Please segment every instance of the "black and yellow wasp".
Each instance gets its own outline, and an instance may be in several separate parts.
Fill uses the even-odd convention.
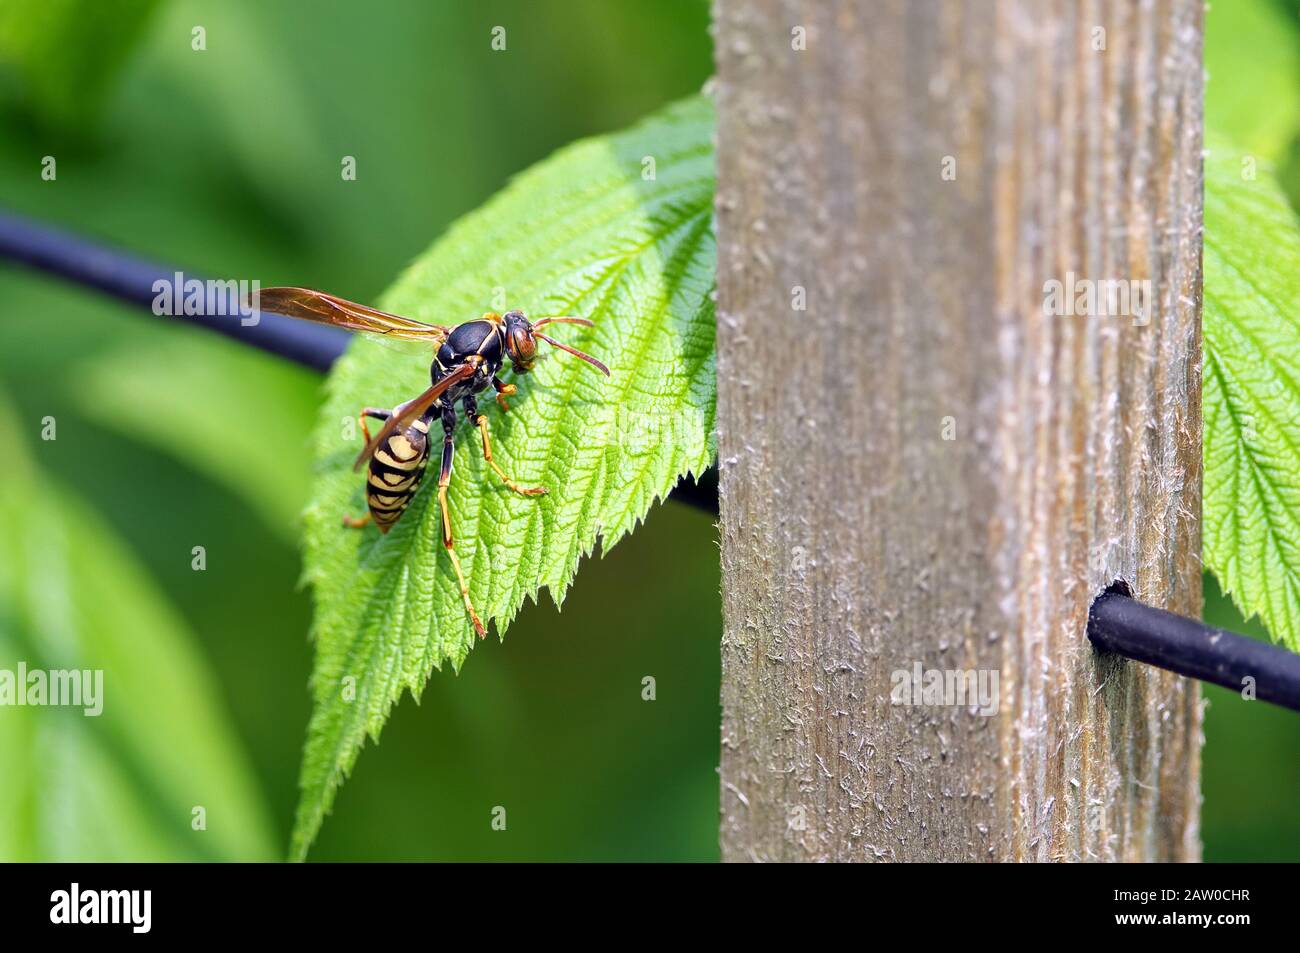
[[[478,411],[476,395],[491,386],[503,411],[509,410],[505,398],[516,393],[516,386],[502,382],[498,375],[507,357],[516,373],[527,373],[536,362],[538,338],[579,358],[609,376],[605,364],[540,332],[541,328],[553,322],[593,326],[590,320],[574,317],[545,317],[531,323],[520,310],[501,315],[491,312],[453,328],[421,322],[377,310],[318,291],[288,286],[260,290],[256,304],[263,311],[399,340],[423,342],[437,348],[430,370],[432,385],[420,395],[389,410],[366,407],[358,415],[367,442],[353,466],[357,469],[368,460],[367,499],[369,513],[362,518],[343,517],[344,525],[359,528],[372,521],[385,534],[400,517],[420,485],[430,452],[430,427],[440,419],[444,435],[438,490],[444,544],[456,574],[465,608],[480,638],[487,632],[474,608],[454,545],[447,493],[452,468],[454,431],[458,420],[457,403],[480,432],[484,459],[510,490],[528,497],[545,494],[544,487],[523,488],[508,477],[492,457],[487,417]],[[371,437],[365,418],[384,421],[380,431]]]

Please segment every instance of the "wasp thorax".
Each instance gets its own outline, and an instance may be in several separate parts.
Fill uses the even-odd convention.
[[[532,325],[520,311],[511,311],[504,316],[506,330],[505,343],[506,352],[512,363],[514,370],[518,372],[526,372],[532,369],[536,356],[537,347]]]

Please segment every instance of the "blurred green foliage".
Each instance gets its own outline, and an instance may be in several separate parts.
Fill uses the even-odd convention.
[[[289,2],[162,0],[109,70],[79,82],[69,47],[0,64],[0,180],[6,205],[201,271],[320,286],[369,301],[431,240],[527,165],[580,136],[620,128],[701,85],[712,69],[704,0],[635,4],[585,0],[458,4],[404,0],[375,4]],[[344,789],[312,855],[316,859],[716,859],[720,572],[710,518],[670,504],[608,556],[584,565],[560,615],[548,603],[524,609],[506,646],[486,641],[462,676],[435,675],[417,705],[403,701],[361,770]],[[296,585],[300,568],[284,486],[307,485],[307,436],[319,397],[319,377],[196,331],[165,326],[74,289],[7,268],[0,269],[0,381],[17,402],[14,423],[42,477],[59,481],[40,505],[78,523],[88,508],[104,533],[120,537],[194,640],[188,651],[250,761],[278,850],[287,844],[307,709],[309,599]],[[1207,860],[1300,859],[1300,717],[1208,687],[1202,826]],[[1272,109],[1289,118],[1269,136],[1294,151],[1296,113],[1275,100],[1296,93],[1293,67],[1259,70],[1262,49],[1297,56],[1296,4],[1289,0],[1214,2],[1207,17],[1207,116],[1269,127]],[[1206,620],[1262,636],[1206,580]],[[96,122],[83,122],[78,96],[34,92],[33,81],[99,98]],[[202,746],[182,751],[199,777],[218,763]],[[0,59],[16,34],[3,32],[17,0],[0,0]],[[0,731],[0,766],[18,769],[16,743]],[[256,843],[257,809],[250,808],[239,843]],[[492,26],[507,26],[507,52],[489,49]],[[40,419],[57,416],[58,440],[40,441]],[[191,570],[191,547],[207,546],[208,570]],[[357,181],[340,180],[344,155],[357,157]],[[491,831],[491,809],[506,806],[508,830]],[[44,155],[57,157],[57,181],[40,179]],[[641,679],[657,678],[657,701],[641,701]],[[168,855],[151,837],[135,845],[139,855]],[[206,51],[191,50],[193,26],[206,26]],[[88,6],[131,11],[142,5],[81,0]],[[42,61],[52,71],[44,81],[23,78]],[[103,601],[126,598],[125,590],[92,589]],[[83,790],[84,811],[109,802]],[[217,432],[238,415],[245,432]],[[11,853],[14,831],[3,832],[0,852]],[[61,502],[75,492],[87,509]]]
[[[17,687],[8,703],[29,698],[26,671],[76,671],[81,684],[59,707],[6,707],[0,715],[0,742],[7,777],[0,794],[0,857],[29,860],[66,859],[114,860],[137,855],[169,859],[271,859],[277,854],[257,788],[217,701],[216,685],[184,625],[128,551],[96,514],[35,468],[18,431],[21,417],[0,399],[0,442],[7,448],[6,465],[0,473],[0,662]],[[45,687],[54,691],[54,676],[49,676]]]
[[[0,97],[48,131],[75,134],[80,127],[94,123],[114,77],[131,54],[146,27],[159,0],[118,0],[93,4],[81,0],[0,0]]]
[[[114,81],[103,75],[98,120],[89,124],[33,95],[2,99],[0,169],[6,205],[200,272],[316,286],[370,301],[456,217],[476,208],[519,171],[575,138],[620,128],[701,86],[711,71],[707,5],[699,0],[632,5],[589,0],[463,4],[410,1],[380,3],[160,2]],[[464,675],[436,674],[417,705],[405,700],[337,803],[313,859],[716,859],[719,639],[718,558],[711,518],[670,503],[608,556],[585,564],[559,615],[549,601],[524,608],[505,647],[489,639]],[[273,827],[268,840],[281,855],[287,843],[309,703],[309,598],[299,585],[296,517],[309,477],[308,439],[321,398],[319,377],[204,333],[163,323],[46,279],[0,268],[0,382],[17,401],[16,423],[44,480],[59,480],[126,544],[194,635],[192,650],[250,761]],[[180,751],[200,775],[216,761],[201,744]],[[39,440],[44,415],[58,418],[58,440]],[[207,571],[190,569],[194,545],[207,547]],[[491,29],[506,26],[507,51],[490,49]],[[0,734],[0,765],[17,766],[16,753]],[[506,807],[507,831],[491,830],[492,809]],[[41,180],[41,160],[56,158],[57,179]],[[643,677],[656,678],[656,701],[641,699]],[[135,856],[172,856],[141,839]],[[344,156],[356,157],[356,181],[340,176]],[[206,50],[191,49],[196,25],[205,27]],[[190,812],[171,818],[190,837]],[[97,810],[89,791],[81,811]]]
[[[1294,140],[1300,118],[1300,101],[1296,94],[1300,86],[1300,49],[1285,6],[1275,0],[1234,0],[1210,5],[1207,12],[1205,53],[1206,81],[1206,125],[1241,148],[1276,161]]]

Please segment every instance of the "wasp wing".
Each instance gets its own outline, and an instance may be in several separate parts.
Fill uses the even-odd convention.
[[[437,345],[447,338],[449,327],[433,325],[381,311],[322,292],[304,288],[290,287],[274,287],[258,291],[255,304],[259,310],[313,322],[386,337]]]
[[[459,365],[418,397],[399,408],[399,412],[392,415],[372,440],[367,444],[354,463],[354,470],[359,469],[375,452],[387,437],[400,428],[404,428],[421,415],[430,407],[453,385],[472,376],[478,368],[475,364],[468,363]]]

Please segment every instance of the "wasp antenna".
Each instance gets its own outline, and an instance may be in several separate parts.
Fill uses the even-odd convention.
[[[608,368],[603,363],[587,354],[553,339],[546,335],[539,332],[535,332],[537,337],[558,348],[575,356],[596,368],[607,376],[611,376]]]
[[[576,324],[588,327],[593,327],[595,323],[590,320],[582,317],[562,316],[542,317],[532,324],[533,328],[538,329],[550,323],[559,323]]]

